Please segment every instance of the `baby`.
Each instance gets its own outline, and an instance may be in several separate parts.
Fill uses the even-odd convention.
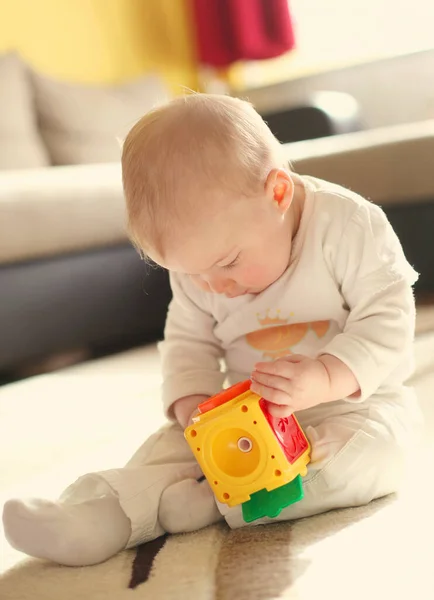
[[[197,94],[176,100],[146,115],[133,128],[124,143],[122,161],[124,186],[131,238],[142,254],[169,271],[173,293],[161,349],[163,376],[163,403],[170,423],[147,440],[124,468],[85,475],[67,489],[58,502],[9,500],[4,509],[4,528],[10,544],[25,553],[67,565],[95,564],[122,550],[164,534],[196,530],[224,518],[232,529],[245,525],[240,509],[218,505],[182,434],[200,402],[220,391],[226,380],[230,384],[251,377],[251,389],[269,402],[269,412],[282,417],[295,412],[312,445],[312,461],[304,481],[305,499],[284,509],[277,519],[284,520],[306,517],[332,509],[360,505],[397,490],[409,450],[421,418],[413,392],[404,384],[411,372],[415,311],[412,287],[418,276],[406,260],[398,240],[381,209],[342,187],[309,177],[301,177],[288,168],[287,153],[249,103],[230,97]]]

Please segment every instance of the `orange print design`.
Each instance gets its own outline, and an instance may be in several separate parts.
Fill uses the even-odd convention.
[[[246,334],[246,340],[249,345],[257,350],[262,351],[264,358],[268,358],[275,359],[286,356],[292,353],[292,348],[303,340],[309,330],[314,331],[318,338],[322,338],[329,330],[330,324],[330,320],[302,323],[287,324],[286,320],[280,319],[280,317],[270,318],[267,315],[264,319],[258,318],[259,324],[264,325],[275,324],[271,326]]]

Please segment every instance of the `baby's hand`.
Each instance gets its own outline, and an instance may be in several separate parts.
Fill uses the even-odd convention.
[[[194,422],[194,418],[199,415],[199,410],[197,407],[190,415],[187,424],[188,426],[193,424]]]
[[[200,403],[208,399],[209,396],[203,395],[193,395],[191,396],[184,397],[176,401],[173,407],[174,414],[176,419],[183,429],[192,424],[192,419],[198,412],[197,408]]]
[[[272,362],[261,362],[256,364],[252,376],[251,390],[270,402],[269,411],[274,417],[282,417],[287,416],[293,412],[306,409],[321,403],[331,401],[331,385],[328,370],[321,360],[313,359],[300,355],[291,355]]]

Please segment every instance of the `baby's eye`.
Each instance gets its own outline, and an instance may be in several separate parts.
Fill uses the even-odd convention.
[[[239,262],[240,254],[238,254],[234,260],[230,263],[227,265],[222,266],[222,268],[226,270],[235,267],[238,263]]]

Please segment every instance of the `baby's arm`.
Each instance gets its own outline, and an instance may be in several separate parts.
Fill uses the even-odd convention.
[[[318,360],[324,365],[327,374],[329,387],[328,396],[328,401],[333,401],[358,394],[360,390],[358,381],[352,371],[339,359],[329,354],[325,354],[320,356]]]
[[[374,393],[378,388],[401,363],[405,355],[409,356],[414,335],[415,317],[415,306],[412,287],[418,276],[406,260],[399,241],[381,208],[369,203],[363,203],[356,212],[346,227],[333,255],[332,267],[343,298],[350,311],[343,332],[335,337],[323,350],[325,355],[330,355],[343,362],[355,376],[360,388],[349,400],[362,401]]]
[[[303,410],[317,404],[345,398],[350,401],[359,402],[372,395],[397,367],[402,365],[404,357],[411,361],[411,347],[414,334],[415,310],[412,286],[418,276],[407,262],[398,239],[381,209],[365,201],[336,236],[334,232],[324,242],[325,256],[349,312],[343,331],[327,345],[316,359],[299,355],[293,355],[270,362],[257,363],[252,374],[252,389],[271,403],[270,410],[275,417],[285,416],[289,412]],[[411,364],[397,375],[397,384],[402,383],[410,373]]]
[[[165,411],[169,418],[176,419],[184,428],[193,412],[202,401],[220,391],[225,377],[220,368],[220,360],[224,353],[214,334],[215,321],[204,305],[204,292],[196,291],[187,277],[171,274],[171,282],[173,298],[169,308],[166,324],[164,341],[159,345],[162,360],[163,382],[163,401]]]

